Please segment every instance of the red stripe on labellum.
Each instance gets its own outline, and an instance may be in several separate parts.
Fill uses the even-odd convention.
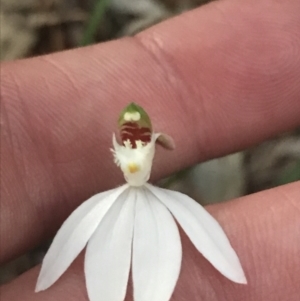
[[[149,143],[151,140],[152,133],[150,129],[145,127],[139,127],[139,125],[135,122],[127,122],[122,125],[120,132],[121,136],[121,138],[123,143],[128,140],[131,142],[132,148],[136,148],[136,141],[139,140],[145,143]]]

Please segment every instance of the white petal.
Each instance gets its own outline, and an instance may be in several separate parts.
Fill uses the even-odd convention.
[[[36,287],[36,292],[46,289],[52,285],[65,271],[82,250],[101,221],[101,220],[113,203],[118,197],[129,185],[123,185],[121,187],[98,194],[92,197],[86,201],[75,210],[62,225],[55,237],[44,259]]]
[[[109,210],[88,243],[85,258],[85,273],[88,295],[90,301],[123,301],[126,291],[130,267],[131,257],[132,241],[134,218],[136,191],[134,188],[129,188],[122,193]]]
[[[200,253],[202,253],[205,258],[210,261],[215,268],[226,277],[235,282],[244,284],[247,283],[241,264],[226,235],[221,227],[218,223],[204,208],[189,197],[181,193],[156,187],[147,184],[147,188],[169,209]]]
[[[171,297],[180,272],[182,252],[181,249],[181,243],[178,228],[172,216],[166,207],[158,201],[154,195],[145,188],[141,188],[138,192],[137,197],[133,245],[132,268],[134,292],[134,301],[168,301]]]

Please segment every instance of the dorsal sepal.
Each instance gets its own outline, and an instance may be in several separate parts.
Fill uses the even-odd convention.
[[[120,115],[118,122],[121,138],[123,144],[128,140],[131,144],[132,148],[136,148],[136,141],[140,141],[145,144],[149,143],[151,141],[152,131],[152,126],[151,121],[149,116],[143,108],[138,105],[134,103],[130,103],[129,105],[124,108]]]

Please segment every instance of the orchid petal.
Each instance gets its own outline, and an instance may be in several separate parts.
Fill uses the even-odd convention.
[[[137,195],[136,212],[134,230],[133,246],[132,267],[134,294],[134,300],[143,301],[168,301],[171,297],[180,272],[182,252],[179,232],[176,224],[172,216],[168,210],[154,195],[144,188],[140,188]]]
[[[169,209],[199,252],[222,274],[226,277],[235,282],[245,284],[247,281],[242,268],[240,262],[227,237],[223,230],[216,220],[199,204],[189,197],[181,193],[152,186],[153,185],[146,184],[147,188]]]
[[[157,144],[161,145],[163,147],[168,150],[174,150],[175,148],[175,143],[172,137],[166,134],[162,133],[158,133],[154,134],[154,140],[155,140]]]
[[[122,185],[124,186],[95,195],[80,205],[69,217],[63,224],[57,233],[44,259],[36,287],[36,292],[47,289],[49,287],[62,275],[82,250],[96,229],[104,215],[113,203],[118,197],[129,185]]]
[[[88,243],[86,251],[85,262],[85,273],[87,290],[90,301],[97,301],[101,300],[110,301],[123,301],[126,291],[130,267],[134,218],[136,192],[135,188],[129,188],[122,193],[111,207]]]

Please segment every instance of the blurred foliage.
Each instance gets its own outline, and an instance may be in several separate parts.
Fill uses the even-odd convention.
[[[163,188],[170,188],[175,184],[180,181],[188,175],[191,170],[191,167],[189,167],[184,169],[183,169],[173,174],[167,178],[160,181],[159,186]]]
[[[95,36],[99,28],[99,25],[106,11],[109,1],[110,0],[97,0],[96,3],[94,10],[92,11],[86,28],[84,32],[83,37],[81,41],[80,46],[85,46],[91,44],[95,41]]]
[[[298,160],[294,165],[284,171],[282,175],[280,176],[277,184],[279,185],[283,185],[286,184],[300,180],[300,160]]]

